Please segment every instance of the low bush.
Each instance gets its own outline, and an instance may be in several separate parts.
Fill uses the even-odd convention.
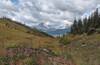
[[[62,36],[64,37],[61,37],[59,41],[61,44],[66,45],[70,43],[70,41],[67,36]]]

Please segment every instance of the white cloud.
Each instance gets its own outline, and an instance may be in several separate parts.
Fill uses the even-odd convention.
[[[23,24],[24,22],[28,25],[32,26],[32,25],[36,26],[40,24],[40,23],[44,23],[44,24],[48,26],[46,27],[53,28],[66,28],[64,27],[68,24],[71,25],[74,18],[77,17],[77,18],[82,16],[83,15],[87,14],[88,16],[88,12],[96,8],[100,3],[100,1],[98,0],[15,0],[15,2],[13,2],[10,0],[0,0],[0,16],[6,16],[13,19],[13,20],[17,20],[22,22]],[[15,3],[17,4],[14,4]]]

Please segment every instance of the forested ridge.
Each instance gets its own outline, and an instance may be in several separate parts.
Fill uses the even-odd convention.
[[[88,17],[86,17],[82,19],[81,18],[77,20],[78,19],[75,19],[73,25],[71,27],[71,32],[69,33],[73,34],[77,34],[90,33],[91,32],[92,33],[98,30],[99,32],[100,26],[100,15],[98,11],[98,9],[97,9]]]

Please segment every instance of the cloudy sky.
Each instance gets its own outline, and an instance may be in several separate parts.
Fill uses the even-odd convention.
[[[14,20],[21,21],[19,22],[24,23],[30,26],[34,26],[37,27],[41,24],[43,24],[45,27],[50,28],[64,28],[71,25],[74,18],[77,18],[82,17],[90,14],[88,13],[90,12],[96,8],[97,7],[99,7],[100,1],[100,0],[0,0],[0,17],[5,16],[10,18]]]

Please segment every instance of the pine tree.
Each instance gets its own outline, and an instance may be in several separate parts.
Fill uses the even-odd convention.
[[[83,27],[82,20],[80,18],[78,21],[77,28],[78,26],[77,30],[78,28],[78,34],[82,34],[83,32]]]
[[[99,27],[98,23],[99,25],[99,16],[98,9],[96,9],[96,11],[94,13],[94,18],[95,24],[95,28],[98,28]]]
[[[83,21],[83,33],[86,33],[87,31],[88,26],[87,25],[88,21],[87,18],[84,18]]]
[[[78,28],[77,30],[78,26],[77,28],[77,22],[75,18],[73,25],[71,27],[71,33],[73,34],[77,34]]]

